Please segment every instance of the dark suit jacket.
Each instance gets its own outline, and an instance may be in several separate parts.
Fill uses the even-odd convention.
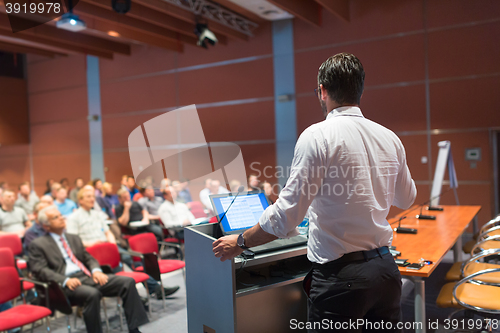
[[[65,275],[66,263],[62,254],[57,244],[49,233],[32,241],[29,247],[29,265],[30,269],[36,277],[42,281],[55,281],[62,284],[67,277]],[[70,234],[65,234],[68,244],[76,258],[79,260],[91,271],[96,268],[100,268],[99,264],[85,249],[80,238],[76,235]]]

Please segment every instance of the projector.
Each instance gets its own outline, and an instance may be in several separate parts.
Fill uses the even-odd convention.
[[[83,21],[76,15],[70,12],[61,16],[61,20],[60,18],[56,23],[57,28],[58,28],[74,32],[77,32],[86,29],[86,23]]]
[[[207,44],[207,42],[213,46],[214,45],[218,42],[218,40],[213,32],[209,30],[206,24],[201,24],[197,23],[195,29],[195,33],[198,37],[198,40],[197,45],[202,47],[204,48],[208,48],[206,42]]]

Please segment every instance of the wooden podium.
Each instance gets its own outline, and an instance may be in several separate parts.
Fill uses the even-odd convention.
[[[306,245],[261,254],[247,260],[237,258],[223,262],[212,253],[212,244],[220,234],[219,224],[205,224],[185,228],[185,247],[188,333],[222,333],[289,332],[291,319],[303,322],[307,321],[307,300],[302,288],[302,280],[312,266],[306,256]]]

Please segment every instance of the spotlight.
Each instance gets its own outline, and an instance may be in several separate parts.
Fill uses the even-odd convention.
[[[218,41],[214,33],[208,29],[207,24],[196,23],[195,31],[194,31],[198,39],[197,45],[202,47],[204,48],[208,48],[207,46],[207,42],[211,44],[212,46],[216,44]]]
[[[67,13],[62,15],[60,19],[56,22],[56,27],[62,29],[68,30],[73,32],[77,32],[85,29],[87,24],[83,21],[76,15],[71,12]]]

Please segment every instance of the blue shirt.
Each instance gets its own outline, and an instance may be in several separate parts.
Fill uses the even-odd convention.
[[[63,204],[59,203],[56,199],[54,202],[60,212],[63,216],[67,216],[71,214],[73,211],[73,210],[77,209],[77,205],[72,200],[68,199],[67,198]]]

